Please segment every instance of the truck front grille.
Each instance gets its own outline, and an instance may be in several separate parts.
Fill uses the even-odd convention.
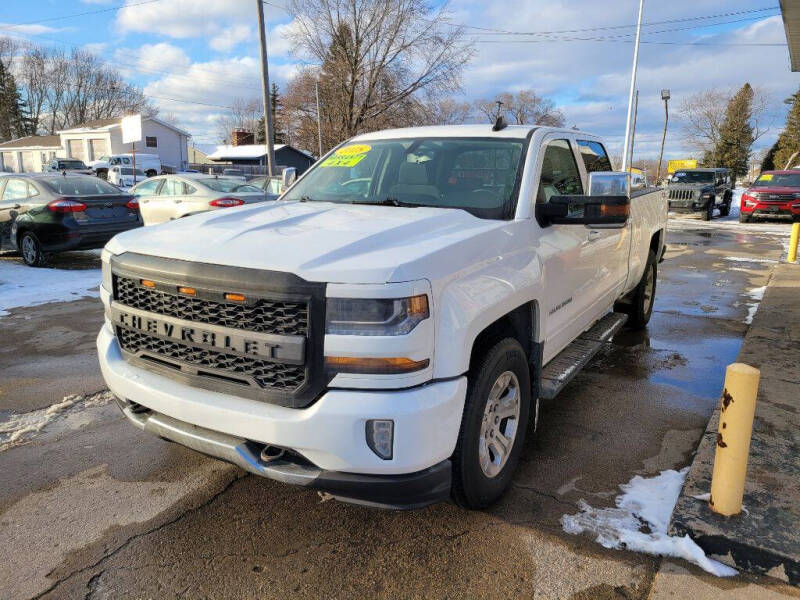
[[[123,350],[141,356],[146,360],[180,371],[182,363],[195,367],[197,376],[213,378],[231,383],[249,386],[254,383],[263,388],[270,388],[287,392],[295,392],[305,381],[305,367],[252,359],[237,355],[214,351],[162,339],[154,336],[117,327],[117,337]]]
[[[694,198],[695,194],[694,190],[669,190],[669,200],[690,200]]]
[[[110,315],[123,357],[138,366],[198,387],[294,408],[302,408],[314,402],[324,390],[331,377],[325,372],[323,352],[325,325],[325,284],[308,281],[288,273],[183,261],[128,253],[111,258],[113,289]],[[241,293],[247,301],[237,303],[226,298],[229,292]],[[179,293],[179,288],[193,288],[191,295]]]
[[[261,298],[251,305],[228,302],[220,302],[168,293],[150,288],[142,287],[135,279],[119,276],[115,276],[115,299],[122,304],[145,311],[174,317],[200,323],[205,323],[250,331],[283,335],[308,335],[308,305],[304,302],[276,301]]]

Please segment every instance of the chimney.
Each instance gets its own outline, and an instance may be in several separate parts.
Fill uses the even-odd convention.
[[[232,145],[234,146],[247,145],[254,144],[254,134],[243,129],[237,129],[232,132]]]

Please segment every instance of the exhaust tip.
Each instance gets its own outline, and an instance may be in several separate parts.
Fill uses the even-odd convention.
[[[285,449],[276,446],[266,445],[261,451],[260,456],[260,460],[264,463],[269,463],[282,458],[285,452]]]

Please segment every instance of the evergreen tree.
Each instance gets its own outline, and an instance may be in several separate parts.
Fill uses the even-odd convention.
[[[778,147],[778,141],[776,141],[771,147],[762,160],[760,168],[762,172],[764,171],[775,170],[775,155],[777,151]]]
[[[282,111],[283,103],[279,91],[279,87],[274,81],[271,85],[270,100],[271,113],[273,128],[273,144],[286,144],[286,136],[283,130],[282,117]],[[255,136],[255,142],[262,145],[265,141],[265,129],[264,118],[259,120]]]
[[[13,76],[0,62],[0,142],[25,136],[31,134],[31,121],[28,115],[26,104],[22,99]]]
[[[751,124],[753,91],[749,83],[745,83],[743,87],[732,97],[727,106],[725,117],[720,129],[720,138],[714,152],[715,167],[728,167],[736,178],[747,174],[751,146],[754,140],[753,128]]]
[[[774,154],[774,168],[779,169],[783,169],[792,158],[794,163],[788,165],[790,168],[795,165],[800,163],[798,156],[793,157],[800,149],[800,90],[791,97],[785,101],[791,108],[787,116],[786,123],[784,130],[780,135],[776,143],[777,148]]]

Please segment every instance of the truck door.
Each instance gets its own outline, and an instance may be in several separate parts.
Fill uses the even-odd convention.
[[[538,251],[542,263],[544,288],[545,292],[542,309],[543,336],[545,340],[543,358],[546,363],[591,324],[591,309],[596,302],[596,291],[593,287],[597,278],[598,260],[592,256],[597,249],[589,238],[589,229],[579,225],[549,224],[541,227]],[[553,134],[545,138],[540,152],[539,165],[539,181],[537,191],[536,203],[547,203],[554,195],[584,195],[584,183],[570,139],[562,134]]]
[[[588,227],[587,243],[592,250],[590,258],[594,264],[595,276],[592,287],[596,301],[595,305],[589,308],[590,312],[595,315],[593,320],[604,315],[614,303],[624,286],[628,276],[631,224],[630,219],[624,227],[603,225]],[[580,158],[579,165],[582,167],[585,187],[588,194],[589,174],[593,172],[613,170],[605,148],[600,142],[592,140],[576,139]]]

